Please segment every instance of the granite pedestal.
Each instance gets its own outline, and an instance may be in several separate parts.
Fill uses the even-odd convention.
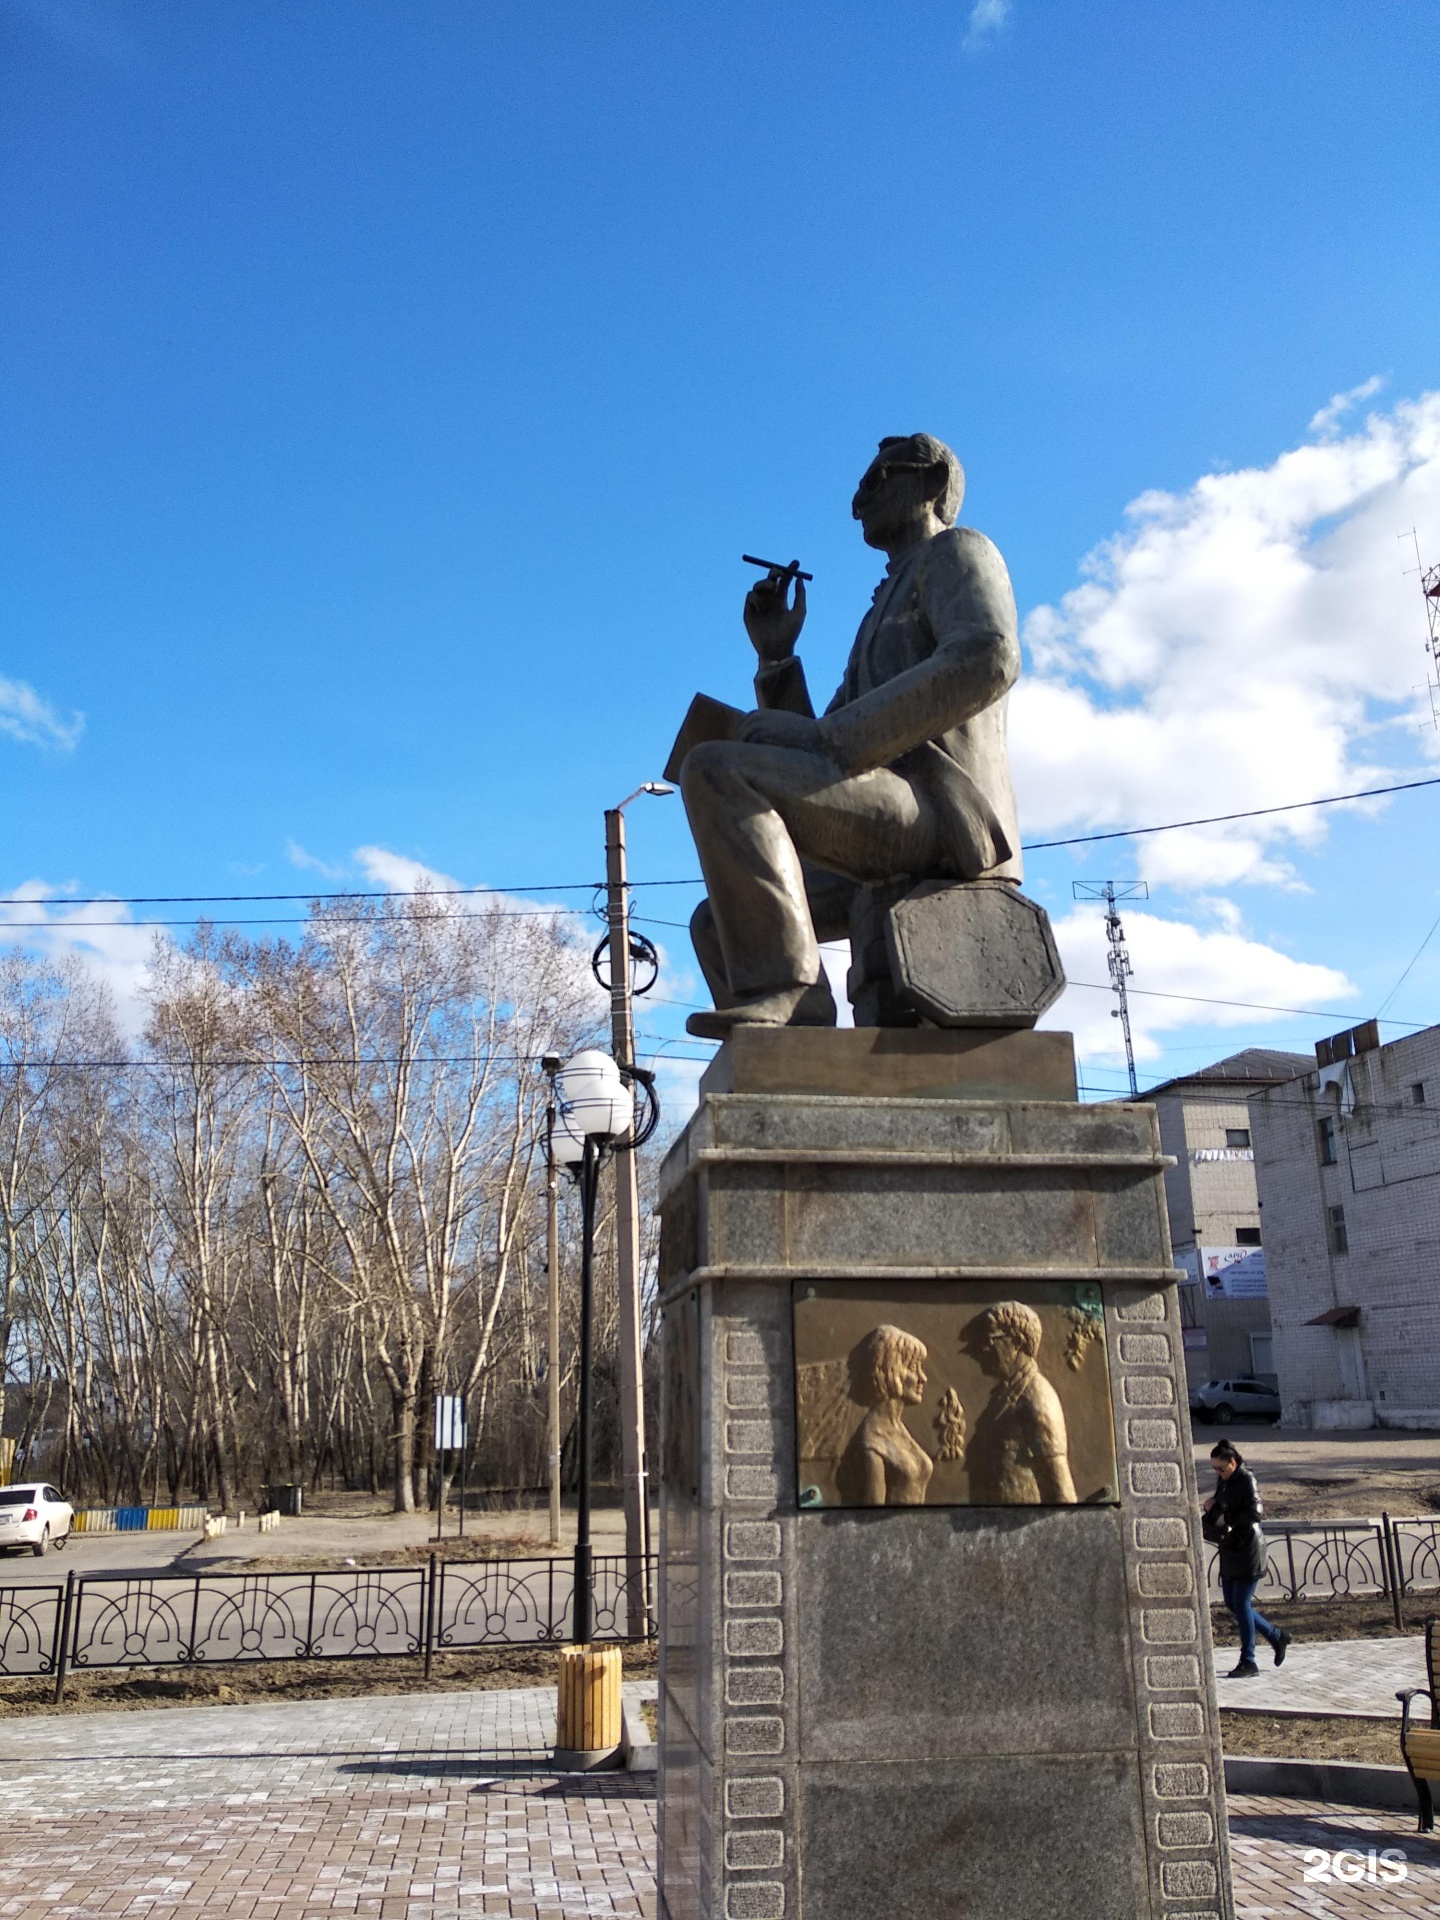
[[[1179,1327],[1155,1111],[1143,1105],[1078,1106],[1056,1034],[858,1036],[794,1032],[726,1046],[707,1076],[698,1113],[666,1159],[661,1186],[664,1347],[660,1833],[661,1912],[671,1920],[930,1920],[1228,1920],[1232,1914],[1218,1738]],[[1001,1301],[1015,1326],[1044,1327],[1030,1428],[1068,1436],[985,1463],[1020,1403],[975,1327],[996,1324]],[[878,1343],[888,1355],[927,1354],[897,1440],[856,1428],[867,1400],[861,1361]],[[867,1471],[906,1504],[856,1505]],[[782,1092],[788,1048],[800,1092]]]

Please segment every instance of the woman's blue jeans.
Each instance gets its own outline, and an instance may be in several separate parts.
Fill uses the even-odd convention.
[[[1259,1581],[1225,1577],[1221,1579],[1224,1604],[1234,1617],[1239,1630],[1241,1647],[1240,1660],[1243,1665],[1255,1665],[1255,1646],[1257,1630],[1273,1648],[1280,1631],[1254,1608],[1253,1601]]]

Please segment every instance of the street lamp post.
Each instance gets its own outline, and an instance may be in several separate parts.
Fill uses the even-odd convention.
[[[545,1054],[541,1065],[551,1081],[546,1121],[547,1365],[546,1369],[548,1494],[549,1498],[549,1543],[552,1548],[561,1545],[560,1339],[559,1250],[558,1219],[558,1170],[555,1133],[556,1111],[555,1078],[563,1064],[558,1054]]]
[[[626,1585],[632,1630],[642,1629],[648,1610],[648,1493],[645,1470],[645,1435],[638,1183],[635,1153],[622,1143],[615,1154],[615,1183],[622,1495],[625,1521]],[[605,814],[607,914],[612,1053],[623,1068],[632,1068],[635,1057],[632,963],[624,809],[641,796],[667,797],[675,790],[663,782],[649,781]],[[638,950],[645,954],[649,944],[641,941]]]
[[[615,1061],[596,1049],[578,1053],[555,1077],[556,1108],[549,1129],[552,1159],[576,1172],[581,1200],[582,1230],[580,1339],[578,1361],[577,1458],[577,1530],[574,1556],[573,1637],[577,1645],[589,1642],[593,1618],[591,1526],[592,1380],[594,1315],[594,1249],[596,1201],[602,1156],[609,1149],[640,1144],[653,1128],[656,1116],[652,1094],[646,1124],[636,1127],[633,1096]],[[629,1069],[631,1079],[639,1078],[649,1096],[648,1077]]]

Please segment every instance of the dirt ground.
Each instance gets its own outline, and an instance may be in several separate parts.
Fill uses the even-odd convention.
[[[1440,1434],[1381,1429],[1351,1432],[1320,1433],[1240,1422],[1223,1429],[1194,1421],[1192,1427],[1202,1496],[1213,1488],[1208,1451],[1222,1436],[1233,1441],[1257,1476],[1268,1517],[1288,1520],[1378,1517],[1383,1511],[1395,1516],[1424,1516],[1440,1513]]]
[[[468,1534],[463,1540],[452,1534],[439,1543],[429,1540],[404,1545],[366,1547],[352,1540],[354,1550],[337,1561],[336,1551],[266,1553],[259,1543],[271,1541],[274,1535],[256,1535],[257,1551],[233,1551],[229,1555],[191,1552],[179,1554],[172,1564],[178,1572],[236,1573],[333,1571],[337,1565],[367,1569],[425,1564],[432,1552],[449,1562],[471,1563],[496,1558],[541,1558],[551,1551],[531,1534],[491,1532],[478,1537]],[[222,1540],[236,1539],[228,1533]]]
[[[557,1681],[557,1650],[552,1647],[509,1647],[435,1656],[428,1681],[419,1658],[234,1664],[197,1671],[177,1668],[68,1674],[63,1703],[55,1706],[53,1678],[0,1679],[0,1716],[83,1713],[96,1710],[214,1705],[360,1696],[369,1693],[419,1693],[548,1685]],[[654,1678],[657,1671],[655,1647],[651,1644],[624,1647],[624,1673],[627,1680]]]
[[[1258,1603],[1265,1617],[1299,1641],[1392,1638],[1396,1632],[1390,1601],[1377,1598],[1342,1601],[1287,1602],[1264,1599]],[[1419,1636],[1426,1616],[1440,1614],[1440,1593],[1416,1596],[1402,1605],[1403,1632]],[[1239,1645],[1233,1616],[1223,1606],[1211,1606],[1212,1635],[1216,1647],[1225,1648]]]
[[[1226,1754],[1278,1759],[1284,1758],[1349,1761],[1365,1764],[1394,1766],[1403,1764],[1399,1748],[1398,1722],[1333,1716],[1272,1716],[1220,1711],[1222,1749]]]

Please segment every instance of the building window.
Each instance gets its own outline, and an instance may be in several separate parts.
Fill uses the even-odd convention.
[[[1418,1106],[1426,1104],[1425,1085],[1423,1081],[1410,1084],[1410,1096],[1411,1104]]]
[[[1240,1227],[1235,1230],[1235,1245],[1257,1247],[1262,1244],[1261,1235],[1261,1229],[1257,1227]]]
[[[1331,1117],[1324,1117],[1319,1120],[1319,1142],[1320,1162],[1325,1165],[1336,1165],[1338,1159],[1335,1120]]]
[[[1251,1135],[1249,1129],[1243,1128],[1226,1128],[1226,1148],[1237,1148],[1244,1149],[1251,1147]]]
[[[1334,1254],[1348,1254],[1348,1237],[1343,1206],[1335,1205],[1328,1209],[1331,1249]]]

